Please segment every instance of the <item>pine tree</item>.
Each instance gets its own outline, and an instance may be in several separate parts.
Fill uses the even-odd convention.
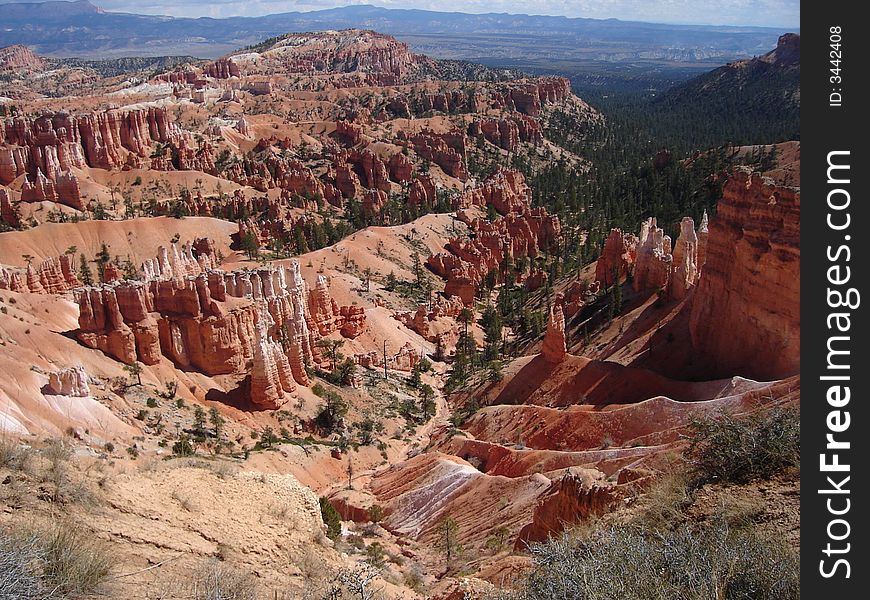
[[[106,243],[102,243],[100,250],[97,254],[95,261],[98,267],[98,274],[100,282],[104,282],[105,274],[105,267],[110,263],[112,258]]]
[[[459,527],[457,523],[451,516],[447,516],[438,526],[439,539],[438,544],[439,548],[444,551],[446,564],[449,570],[454,558],[463,552],[463,548],[458,541]]]
[[[142,370],[142,365],[138,362],[133,362],[132,364],[124,366],[124,370],[132,377],[136,378],[137,385],[141,386],[142,384],[141,376]]]
[[[216,439],[220,439],[221,434],[223,427],[225,424],[225,420],[220,414],[220,413],[216,407],[211,407],[209,410],[209,421],[213,428],[214,435]]]
[[[84,254],[80,254],[79,278],[84,286],[90,286],[94,284],[93,275],[87,260]]]
[[[319,500],[319,505],[323,522],[327,529],[326,534],[329,539],[335,541],[341,536],[342,527],[341,522],[341,516],[329,502],[327,498],[321,497]]]
[[[195,431],[197,436],[204,437],[205,426],[206,420],[206,414],[202,407],[197,406],[194,411],[193,427]]]
[[[256,236],[252,231],[246,232],[241,241],[241,248],[245,253],[249,260],[253,260],[259,256],[259,245]]]

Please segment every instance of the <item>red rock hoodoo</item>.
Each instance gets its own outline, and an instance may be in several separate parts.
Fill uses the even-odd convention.
[[[727,376],[738,374],[756,378],[781,378],[799,372],[800,332],[800,193],[797,189],[780,186],[744,168],[733,171],[724,187],[715,218],[710,221],[708,243],[703,261],[703,271],[692,301],[690,328],[693,348],[714,360],[714,375]]]
[[[561,361],[567,353],[565,330],[565,319],[562,307],[558,304],[554,304],[550,310],[547,328],[542,344],[541,354],[547,362],[557,363]]]
[[[298,385],[309,386],[304,364],[319,361],[315,340],[337,331],[348,338],[360,335],[366,328],[365,310],[355,306],[338,306],[329,294],[326,280],[321,278],[310,294],[295,261],[284,267],[228,272],[203,266],[204,261],[193,258],[189,248],[199,246],[200,258],[208,256],[200,240],[179,250],[174,244],[172,254],[162,247],[159,256],[143,265],[146,281],[124,281],[104,286],[77,290],[75,296],[80,308],[79,329],[75,335],[81,342],[127,364],[137,361],[150,365],[158,363],[163,355],[181,368],[198,371],[208,375],[243,375],[251,368],[252,402],[263,407],[273,407]]]

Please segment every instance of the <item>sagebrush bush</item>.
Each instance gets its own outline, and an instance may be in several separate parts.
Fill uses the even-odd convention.
[[[653,530],[669,528],[685,519],[684,511],[692,503],[692,493],[685,473],[675,469],[657,477],[645,492],[639,499],[637,505],[637,514],[634,520],[635,524],[646,529]]]
[[[78,503],[91,506],[98,501],[90,489],[85,478],[77,475],[76,471],[71,465],[74,458],[74,453],[71,445],[62,440],[56,439],[50,439],[39,453],[41,459],[39,476],[44,483],[48,484],[51,501],[58,504]]]
[[[39,471],[39,462],[37,452],[31,447],[23,445],[18,445],[9,456],[9,463],[5,465],[8,468],[16,470],[29,476],[37,475]]]
[[[197,600],[256,600],[258,596],[258,588],[256,579],[253,575],[216,560],[211,560],[202,564],[195,573],[190,584],[191,589],[188,597]]]
[[[546,543],[531,546],[536,566],[519,590],[502,592],[494,597],[503,600],[550,600],[554,598],[570,598],[574,600],[754,600],[790,600],[799,598],[799,557],[779,541],[743,531],[734,533],[721,518],[713,526],[696,531],[686,527],[652,533],[633,527],[613,527],[601,530],[589,539],[582,540],[567,533]]]
[[[34,537],[19,539],[0,533],[0,600],[27,600],[43,598],[46,596],[41,575],[43,560],[43,553]]]
[[[18,456],[19,446],[17,441],[4,435],[0,435],[0,468],[13,466]]]
[[[695,474],[701,482],[717,481],[739,483],[745,483],[757,479],[767,479],[799,464],[800,456],[800,418],[796,409],[777,408],[758,414],[738,418],[727,414],[695,421],[690,425],[689,447],[686,453],[694,467]]]
[[[59,522],[48,528],[15,533],[11,535],[0,532],[0,600],[24,599],[77,598],[94,593],[107,577],[113,563],[110,553],[87,533],[65,522]]]

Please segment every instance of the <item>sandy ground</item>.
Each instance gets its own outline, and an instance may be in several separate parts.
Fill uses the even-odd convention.
[[[120,221],[88,221],[77,223],[47,223],[33,229],[0,233],[0,263],[19,267],[27,265],[23,255],[31,255],[35,262],[63,254],[74,245],[77,252],[93,258],[104,242],[113,256],[117,255],[124,259],[128,257],[138,264],[157,255],[158,246],[166,246],[177,233],[180,243],[189,242],[198,237],[208,237],[214,241],[217,249],[227,256],[231,255],[231,236],[239,231],[237,225],[226,221],[205,217],[186,217],[182,219],[167,217],[157,217]]]

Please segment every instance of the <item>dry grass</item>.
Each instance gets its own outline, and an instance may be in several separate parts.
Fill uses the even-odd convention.
[[[43,584],[40,573],[43,559],[43,554],[35,537],[14,537],[0,533],[0,600],[30,600],[44,597]]]
[[[4,434],[0,436],[0,467],[22,472],[31,472],[33,464],[34,451],[28,446],[22,444],[17,438]]]
[[[721,517],[725,519],[732,527],[739,528],[751,527],[762,519],[765,513],[766,506],[764,502],[759,499],[742,497],[743,496],[735,495],[725,501],[721,511]]]
[[[210,460],[198,458],[178,458],[164,463],[167,468],[196,468],[211,471],[221,479],[230,479],[238,473],[239,467],[237,463],[223,459],[218,459]]]
[[[188,597],[194,600],[256,600],[258,596],[258,589],[257,582],[254,576],[231,565],[215,560],[210,560],[201,565],[192,578]]]
[[[184,494],[177,489],[172,491],[171,497],[178,502],[182,509],[183,509],[187,512],[193,512],[197,509],[190,497]]]
[[[87,505],[93,505],[97,504],[97,498],[91,489],[87,478],[81,473],[77,472],[71,463],[73,459],[73,451],[71,446],[63,440],[57,439],[50,439],[39,453],[41,461],[39,477],[43,484],[41,493],[48,500],[56,504],[68,504],[73,503]]]
[[[334,570],[321,568],[319,573],[312,578],[305,577],[305,586],[300,600],[321,600],[327,598],[331,600],[385,600],[385,596],[377,580],[380,570],[370,565],[366,565],[353,569],[344,569]],[[294,599],[299,597],[295,594]]]
[[[87,469],[80,469],[71,447],[66,441],[59,439],[48,439],[40,449],[36,449],[9,438],[0,438],[0,468],[11,470],[9,484],[0,489],[0,497],[11,506],[19,507],[30,506],[40,501],[57,506],[64,506],[74,504],[84,506],[95,506],[99,501]]]
[[[3,434],[0,438],[0,468],[5,468],[13,466],[17,457],[19,446],[18,441],[13,438]]]
[[[631,524],[647,529],[654,530],[668,529],[685,520],[685,510],[692,502],[692,495],[687,477],[684,472],[672,470],[657,477],[647,490],[638,500],[636,506],[636,513]]]
[[[496,595],[500,600],[550,600],[554,598],[571,598],[577,600],[643,600],[679,598],[683,600],[743,600],[747,598],[758,600],[795,600],[799,598],[799,557],[774,537],[764,537],[745,531],[733,531],[723,519],[697,532],[683,525],[670,531],[651,532],[632,527],[608,527],[588,541],[580,541],[567,534],[531,548],[537,566],[519,590]]]
[[[66,521],[59,521],[46,528],[30,528],[12,535],[0,534],[0,599],[59,598],[75,598],[94,593],[106,579],[113,565],[112,554],[88,532]]]
[[[54,587],[66,596],[80,596],[95,591],[108,575],[113,565],[112,555],[104,545],[95,539],[92,534],[74,525],[67,523],[57,523],[53,527],[38,534],[45,553],[45,564],[44,571],[45,577]]]
[[[738,418],[728,414],[722,414],[715,417],[696,421],[691,426],[690,444],[687,455],[694,465],[695,473],[701,482],[719,481],[723,482],[744,483],[758,479],[768,479],[799,464],[800,458],[800,414],[795,408],[777,408],[760,414]]]

